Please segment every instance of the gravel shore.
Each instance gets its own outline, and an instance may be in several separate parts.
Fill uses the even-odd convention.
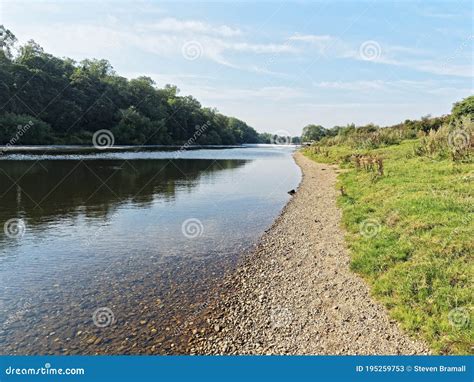
[[[303,171],[303,179],[296,193],[273,225],[264,235],[254,251],[232,276],[228,278],[218,300],[206,315],[202,329],[194,330],[189,342],[188,352],[194,354],[428,354],[428,347],[421,342],[409,338],[388,315],[384,307],[372,300],[367,284],[349,269],[349,256],[344,239],[344,233],[340,226],[341,213],[336,206],[337,192],[335,186],[337,169],[329,165],[318,164],[299,153],[294,158]]]

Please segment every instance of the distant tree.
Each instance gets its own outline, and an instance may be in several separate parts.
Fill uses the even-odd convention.
[[[258,137],[258,143],[264,144],[268,144],[272,143],[273,135],[269,133],[260,133]]]
[[[469,96],[461,101],[454,104],[452,109],[452,113],[451,114],[453,119],[458,119],[464,116],[470,115],[472,120],[473,117],[474,119],[474,96]]]
[[[369,124],[362,126],[358,126],[356,129],[358,134],[364,134],[376,132],[380,127],[372,123],[369,123]]]
[[[301,138],[297,136],[291,138],[291,143],[294,144],[300,144],[301,142]]]
[[[0,25],[0,63],[3,59],[1,58],[10,60],[12,57],[12,52],[14,45],[17,41],[16,37],[15,36],[11,31],[4,27],[4,25]]]
[[[336,136],[345,129],[347,128],[343,126],[335,126],[328,130],[327,131],[327,135],[328,137],[332,137]]]
[[[311,124],[306,126],[303,129],[302,136],[301,138],[303,142],[318,141],[320,140],[327,135],[327,130],[323,127],[324,126]]]

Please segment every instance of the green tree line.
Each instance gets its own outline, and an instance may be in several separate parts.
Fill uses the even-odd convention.
[[[0,144],[6,145],[13,140],[18,144],[91,144],[94,132],[103,129],[112,131],[116,144],[138,145],[169,144],[183,144],[189,141],[193,144],[228,145],[247,143],[274,143],[271,134],[261,134],[241,120],[221,114],[216,109],[204,107],[192,96],[180,96],[176,86],[167,85],[159,89],[151,78],[144,76],[130,80],[117,74],[106,59],[86,59],[78,63],[68,58],[59,58],[45,52],[42,47],[32,40],[16,49],[17,40],[13,33],[0,25]],[[30,126],[18,137],[19,126]],[[280,141],[289,142],[285,138]]]

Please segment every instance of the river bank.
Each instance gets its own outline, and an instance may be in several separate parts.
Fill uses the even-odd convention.
[[[373,301],[366,283],[349,269],[349,257],[340,225],[341,213],[335,203],[337,193],[335,186],[337,171],[336,167],[311,161],[300,153],[295,153],[295,160],[302,170],[303,178],[295,195],[272,226],[263,236],[255,250],[227,281],[218,301],[209,309],[203,321],[205,327],[194,329],[186,351],[192,354],[424,354],[429,352],[427,346],[410,338],[400,330],[396,322],[389,318],[385,309],[379,304]]]

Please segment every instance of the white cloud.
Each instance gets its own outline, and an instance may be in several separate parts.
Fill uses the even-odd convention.
[[[400,66],[406,66],[424,72],[441,75],[450,76],[465,77],[472,78],[474,75],[474,70],[472,65],[452,64],[449,63],[449,58],[444,62],[434,61],[425,61],[413,62],[399,63]]]
[[[335,39],[334,38],[334,37],[327,35],[303,35],[297,34],[292,36],[291,37],[290,35],[289,40],[306,42],[313,43],[318,43],[327,42]]]
[[[388,65],[409,68],[417,71],[434,74],[447,76],[466,77],[473,77],[473,72],[472,65],[454,63],[456,54],[451,57],[444,59],[416,48],[397,46],[374,41],[378,45],[372,44],[375,50],[371,52],[373,55],[369,60],[361,53],[359,47],[355,48],[344,41],[335,45],[333,51],[336,57],[370,62],[371,63]]]
[[[450,59],[442,60],[433,58],[432,60],[425,60],[408,58],[404,57],[396,58],[384,57],[383,55],[370,61],[376,63],[409,68],[417,71],[439,75],[461,77],[466,77],[473,78],[473,67],[470,65],[452,64]],[[364,60],[358,55],[351,57],[360,60]]]
[[[327,50],[329,49],[334,50],[340,43],[339,39],[329,35],[312,35],[314,34],[306,35],[296,34],[288,37],[289,44],[293,44],[292,45],[300,43],[302,44],[306,44],[316,49],[319,53],[321,55],[327,56]]]
[[[263,103],[294,100],[297,99],[301,100],[310,98],[311,94],[299,88],[282,86],[268,86],[252,88],[238,88],[218,87],[201,84],[196,83],[192,85],[188,83],[182,87],[182,94],[191,94],[206,103],[215,104],[215,101],[224,101],[228,104],[237,104],[254,103],[261,100]]]
[[[200,57],[230,68],[269,75],[283,75],[254,64],[244,64],[232,62],[227,56],[231,52],[257,54],[297,53],[297,49],[287,44],[273,43],[255,43],[243,40],[242,32],[238,29],[223,25],[214,26],[203,22],[186,20],[182,21],[172,18],[166,18],[153,23],[130,27],[120,25],[115,17],[108,15],[102,25],[59,23],[47,25],[36,26],[24,24],[16,30],[24,42],[33,36],[47,51],[60,56],[69,56],[76,59],[108,56],[119,54],[126,49],[134,48],[146,52],[168,57],[183,57],[183,47],[192,40],[198,48]],[[74,40],[74,44],[69,43]]]
[[[432,94],[447,93],[451,93],[455,90],[460,93],[465,94],[468,90],[462,80],[449,81],[443,80],[422,80],[418,81],[412,80],[379,80],[336,81],[326,81],[313,83],[313,86],[323,89],[363,92],[373,92],[378,91],[402,93],[428,93]]]
[[[223,43],[223,46],[227,49],[243,52],[250,52],[259,54],[272,53],[297,52],[295,48],[289,45],[285,44],[257,44],[245,43],[239,42],[241,43]]]
[[[240,29],[230,27],[226,25],[214,26],[200,21],[190,20],[180,20],[173,18],[166,18],[156,22],[156,23],[145,25],[141,25],[137,26],[137,30],[155,31],[179,33],[180,34],[186,33],[207,34],[225,37],[232,37],[241,35],[242,33]]]
[[[326,89],[345,90],[353,90],[362,91],[380,89],[384,89],[386,85],[386,82],[381,80],[375,80],[371,81],[326,81],[315,83],[314,84],[315,87]]]
[[[141,72],[138,71],[134,72],[124,72],[120,74],[129,79],[137,78],[141,76],[145,76],[150,77],[160,86],[171,84],[176,85],[180,83],[195,84],[199,83],[204,80],[206,81],[215,80],[218,78],[213,76],[207,75],[201,75],[186,73],[169,73],[167,74],[159,73]]]
[[[268,86],[255,89],[238,89],[234,91],[230,91],[227,95],[234,99],[240,99],[241,97],[245,97],[261,99],[266,99],[274,101],[291,100],[299,98],[304,98],[309,96],[309,94],[303,90],[294,87],[276,86]]]
[[[453,19],[465,16],[466,15],[461,13],[443,12],[439,12],[431,10],[424,10],[418,14],[422,16],[430,18],[449,19]]]
[[[410,47],[390,44],[380,41],[374,41],[370,40],[361,42],[359,45],[328,35],[304,35],[296,34],[288,38],[288,41],[306,43],[312,45],[322,54],[326,57],[351,59],[361,61],[368,61],[372,63],[389,65],[410,68],[419,71],[433,74],[449,76],[469,77],[473,76],[472,64],[456,64],[454,59],[459,58],[464,51],[471,51],[466,48],[472,44],[472,36],[464,40],[452,57],[441,60],[438,55],[434,55],[418,47]],[[374,55],[367,59],[360,51],[362,46],[368,43],[370,51],[368,53]]]

